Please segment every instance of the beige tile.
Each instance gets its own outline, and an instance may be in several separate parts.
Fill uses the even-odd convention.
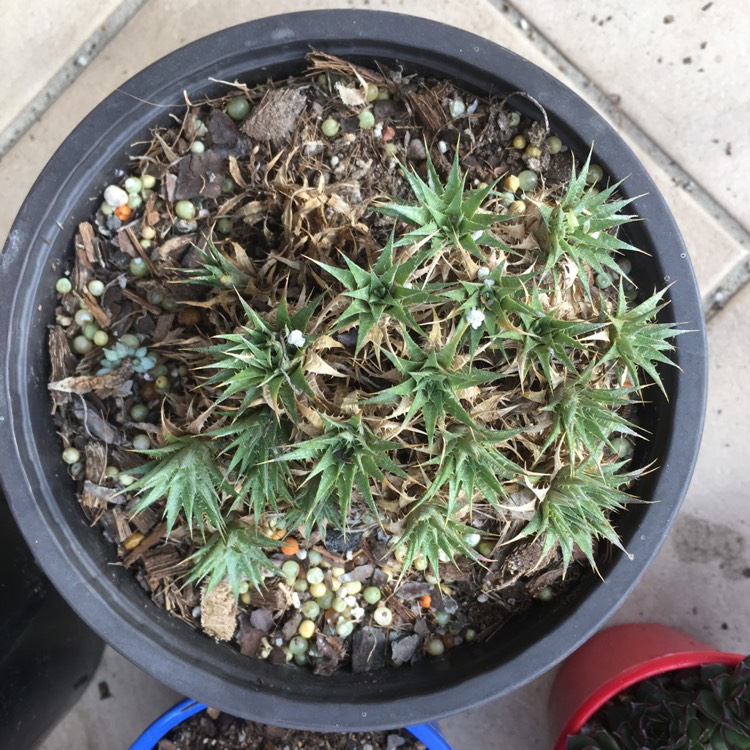
[[[746,199],[744,180],[750,168],[750,144],[747,118],[750,111],[750,89],[747,84],[750,67],[750,14],[744,2],[681,2],[674,0],[634,3],[627,0],[602,0],[596,4],[554,0],[519,0],[513,5],[605,93],[620,96],[620,107],[721,204],[750,231],[750,204]]]
[[[680,515],[663,548],[633,594],[613,621],[654,620],[681,627],[720,649],[750,653],[750,637],[747,626],[750,615],[750,599],[747,594],[750,583],[750,517],[747,500],[750,495],[750,480],[746,471],[747,447],[750,442],[750,412],[745,382],[750,362],[750,351],[744,343],[750,322],[750,287],[745,287],[708,325],[709,355],[709,388],[706,420],[701,449],[691,486]]]
[[[0,113],[0,132],[6,129],[22,110],[28,106],[63,66],[69,62],[92,34],[102,30],[109,16],[120,4],[120,0],[98,0],[94,2],[81,2],[77,0],[56,0],[56,2],[3,2],[3,22],[0,26],[0,47],[3,53],[3,74],[0,78],[0,99],[3,103]]]

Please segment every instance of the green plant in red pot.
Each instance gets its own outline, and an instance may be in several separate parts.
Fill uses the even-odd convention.
[[[750,657],[718,651],[676,629],[654,624],[631,624],[608,629],[597,635],[565,662],[556,679],[550,700],[552,725],[556,732],[555,750],[668,750],[698,750],[706,747],[721,750],[739,750],[750,747]]]

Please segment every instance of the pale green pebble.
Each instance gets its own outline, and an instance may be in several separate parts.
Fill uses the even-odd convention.
[[[626,458],[633,454],[634,448],[633,443],[625,437],[619,436],[612,439],[611,444],[612,449],[617,456],[622,458]]]
[[[289,649],[293,655],[301,655],[306,653],[309,647],[309,643],[307,639],[300,635],[295,635],[289,642]]]
[[[417,555],[413,561],[413,566],[416,570],[421,571],[425,571],[428,566],[428,562],[426,558],[422,555]]]
[[[516,111],[512,111],[509,116],[509,124],[511,128],[515,128],[519,125],[521,121],[521,117],[520,113]]]
[[[364,589],[363,593],[363,597],[366,602],[371,605],[377,604],[382,597],[382,592],[376,586],[371,586]]]
[[[133,421],[140,422],[146,419],[149,413],[149,409],[147,405],[142,403],[136,403],[131,407],[130,412],[130,416]]]
[[[57,292],[61,294],[67,294],[71,292],[73,287],[71,282],[68,278],[64,277],[57,280],[55,287]]]
[[[250,110],[250,104],[242,95],[231,99],[227,104],[225,110],[227,115],[235,121],[239,121],[245,118],[248,114]]]
[[[349,581],[344,583],[344,589],[348,595],[355,595],[361,592],[362,588],[362,584],[361,581],[355,581]]]
[[[99,330],[94,333],[92,340],[96,346],[102,347],[106,346],[109,342],[109,336],[104,330]]]
[[[142,190],[143,184],[142,180],[139,178],[134,176],[130,176],[124,180],[123,186],[127,193],[132,194],[137,194]]]
[[[638,290],[636,286],[628,282],[624,282],[623,287],[624,295],[627,300],[631,301],[635,300],[638,296]]]
[[[134,349],[138,349],[141,345],[141,340],[136,334],[126,333],[121,336],[119,340],[124,346],[129,347]]]
[[[69,467],[70,474],[75,477],[82,471],[84,466],[80,461],[73,464]]]
[[[166,296],[162,298],[160,305],[163,309],[168,312],[173,312],[177,307],[177,301],[172,297]]]
[[[155,390],[159,393],[165,393],[169,391],[170,385],[168,377],[164,376],[160,376],[155,379],[154,384]]]
[[[142,249],[146,250],[150,250],[152,246],[152,241],[148,239],[142,238],[138,241]]]
[[[144,433],[139,433],[134,436],[132,443],[135,450],[139,451],[143,451],[147,450],[151,448],[151,441],[149,437]]]
[[[331,608],[338,613],[342,613],[347,607],[346,601],[342,598],[337,596],[333,600],[332,605],[331,603]]]
[[[476,639],[477,632],[472,628],[467,628],[464,633],[463,637],[465,642],[470,642]]]
[[[525,192],[533,191],[538,186],[538,177],[537,173],[531,170],[523,170],[518,175],[520,188]]]
[[[324,579],[324,573],[322,569],[318,567],[313,567],[308,569],[306,573],[306,578],[309,583],[314,584],[318,584],[323,583]]]
[[[372,102],[378,99],[379,92],[379,88],[376,84],[372,83],[368,83],[366,91],[365,98],[367,102]]]
[[[472,533],[468,534],[464,537],[468,545],[473,548],[478,546],[481,541],[481,535],[477,532]]]
[[[205,150],[205,146],[203,142],[198,139],[191,144],[190,149],[191,153],[196,154],[202,154]]]
[[[99,209],[104,216],[112,216],[114,212],[114,208],[105,201],[101,204]]]
[[[603,178],[603,170],[601,166],[597,164],[590,164],[586,178],[586,184],[593,185]]]
[[[152,369],[151,373],[153,377],[166,376],[169,372],[167,365],[162,363],[156,366]]]
[[[380,88],[378,92],[377,100],[387,100],[391,98],[391,95],[389,90],[385,88]]]
[[[80,335],[75,337],[72,341],[71,345],[74,352],[78,354],[85,354],[91,351],[93,347],[92,342],[88,340],[84,335]]]
[[[287,560],[281,565],[281,570],[284,577],[291,580],[296,578],[299,573],[300,569],[299,563],[294,560]]]
[[[323,134],[327,137],[334,137],[338,133],[340,129],[340,125],[338,121],[333,118],[327,118],[322,122],[321,126],[321,130]]]
[[[79,450],[71,446],[63,450],[62,457],[64,462],[70,465],[77,463],[80,459],[81,455]]]
[[[83,326],[82,331],[84,337],[90,341],[93,340],[95,334],[100,330],[95,323],[88,323]]]
[[[156,236],[156,231],[153,227],[147,226],[142,226],[140,233],[142,238],[148,240],[153,240]]]
[[[240,595],[244,594],[248,594],[250,586],[248,581],[246,580],[242,580],[244,581],[241,581],[238,588],[238,592]]]
[[[313,550],[309,550],[307,560],[308,560],[308,564],[312,567],[318,566],[322,561],[322,554],[316,550],[312,549]]]
[[[319,603],[314,600],[308,600],[302,604],[301,608],[301,612],[303,616],[309,619],[314,620],[320,613],[320,607]]]
[[[340,637],[345,638],[351,635],[354,629],[354,623],[350,621],[342,620],[337,623],[336,628],[336,634]]]
[[[222,193],[228,194],[234,192],[235,186],[235,182],[230,178],[228,177],[223,180],[222,186]]]
[[[605,289],[611,287],[613,282],[611,278],[608,274],[604,273],[596,274],[595,282],[597,287],[601,289]]]
[[[147,300],[150,304],[157,305],[161,303],[163,298],[161,294],[157,292],[151,291],[147,293]]]
[[[94,319],[92,313],[86,308],[81,308],[75,313],[74,320],[79,326],[83,326],[87,323],[93,322]]]
[[[617,264],[622,272],[622,273],[626,275],[630,274],[632,269],[632,265],[631,261],[627,258],[624,257],[617,260]]]
[[[129,196],[127,205],[133,210],[139,209],[143,205],[143,200],[141,196],[137,194],[130,194]]]
[[[398,153],[398,147],[396,143],[392,142],[388,142],[385,147],[386,154],[391,157],[395,157]]]
[[[131,260],[129,264],[129,270],[132,275],[136,277],[143,277],[149,274],[149,268],[145,261],[139,257]]]
[[[332,567],[331,568],[331,572],[332,576],[341,578],[340,577],[344,575],[345,575],[345,568],[338,566],[334,566]]]
[[[126,487],[131,485],[136,482],[136,478],[129,474],[123,472],[118,475],[118,480],[122,485]]]
[[[297,578],[294,583],[293,587],[296,592],[303,593],[309,590],[309,584],[306,579],[302,578]]]
[[[562,149],[563,144],[560,138],[556,136],[549,136],[546,140],[547,147],[550,154],[555,154],[559,153]]]
[[[493,553],[495,546],[495,542],[488,540],[484,540],[479,543],[478,551],[482,555],[487,557]]]
[[[543,601],[551,601],[554,597],[554,590],[548,586],[543,589],[537,594],[537,598]]]
[[[110,465],[106,467],[105,472],[105,477],[111,478],[115,478],[119,475],[120,471],[118,467]]]
[[[104,293],[105,289],[105,284],[101,280],[95,279],[88,283],[87,287],[89,291],[92,295],[96,297],[100,296]]]
[[[434,612],[434,616],[436,621],[439,626],[443,626],[447,625],[451,618],[450,614],[443,610],[438,610]]]
[[[151,175],[144,175],[142,178],[142,184],[145,189],[153,189],[156,185],[157,181],[155,177]]]
[[[315,598],[321,609],[329,609],[333,602],[334,598],[334,594],[331,590],[327,590],[322,596]]]
[[[294,662],[299,666],[305,666],[308,662],[308,658],[307,654],[301,653],[299,654],[294,654],[293,657]]]
[[[190,221],[194,220],[197,214],[196,205],[189,200],[177,200],[174,205],[174,211],[176,216],[186,221]]]
[[[370,129],[374,127],[375,123],[375,117],[373,113],[369,110],[365,110],[360,113],[358,120],[360,128],[364,130]]]
[[[216,226],[218,231],[223,234],[229,234],[233,228],[233,224],[232,220],[226,217],[222,217],[224,218],[219,219]]]
[[[442,655],[445,651],[445,644],[441,639],[437,638],[433,638],[427,641],[426,648],[427,652],[432,656],[438,656]]]
[[[386,627],[390,625],[393,618],[393,614],[390,608],[383,606],[376,609],[373,613],[373,619],[380,627]]]

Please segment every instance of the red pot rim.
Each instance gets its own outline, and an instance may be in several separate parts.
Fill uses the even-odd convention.
[[[563,728],[552,750],[565,750],[568,736],[578,733],[595,712],[609,700],[633,685],[639,682],[662,673],[710,664],[722,664],[734,667],[746,656],[741,654],[717,651],[690,651],[679,653],[675,653],[647,660],[616,675],[602,685],[580,704]]]

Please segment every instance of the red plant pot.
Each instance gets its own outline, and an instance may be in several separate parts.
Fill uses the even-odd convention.
[[[550,697],[549,715],[552,737],[557,738],[552,750],[565,750],[567,737],[578,733],[597,710],[609,700],[636,683],[664,672],[715,663],[734,666],[743,659],[745,655],[717,651],[711,646],[677,629],[652,623],[619,625],[603,630],[588,641],[563,663],[554,681]]]

